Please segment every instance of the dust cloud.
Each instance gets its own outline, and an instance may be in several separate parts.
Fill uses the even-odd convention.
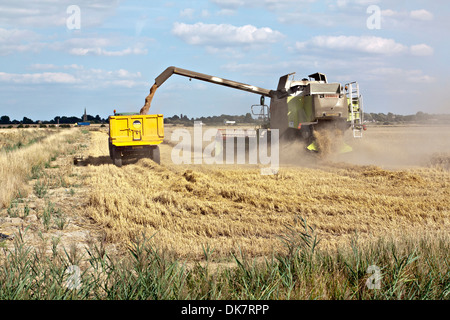
[[[285,144],[280,147],[280,158],[282,166],[294,166],[319,167],[328,163],[346,163],[356,165],[371,165],[393,170],[417,167],[439,167],[450,170],[450,126],[371,126],[364,133],[363,138],[353,138],[351,130],[347,130],[344,137],[339,137],[335,140],[330,139],[330,135],[317,134],[318,143],[326,152],[316,153],[307,151],[305,143],[299,141]],[[340,145],[344,142],[354,150],[348,153],[340,153],[334,148],[329,147],[331,143]]]
[[[362,139],[353,139],[350,131],[350,138],[348,144],[352,146],[353,152],[346,154],[335,155],[334,160],[360,165],[374,165],[390,169],[398,169],[414,167],[428,167],[433,165],[433,160],[438,153],[442,155],[450,152],[450,126],[398,126],[394,127],[370,127]]]

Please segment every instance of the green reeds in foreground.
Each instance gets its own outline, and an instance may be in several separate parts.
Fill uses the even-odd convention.
[[[301,228],[287,227],[286,235],[280,238],[286,246],[286,252],[276,253],[263,261],[247,259],[242,252],[233,254],[231,263],[214,262],[214,249],[204,247],[204,261],[193,263],[184,263],[151,245],[151,239],[138,238],[125,256],[111,257],[102,246],[92,245],[85,251],[73,246],[69,249],[57,250],[58,243],[53,244],[52,255],[48,257],[26,244],[22,232],[15,238],[13,249],[3,249],[0,266],[0,299],[214,299],[284,299],[343,299],[347,300],[356,299],[450,299],[449,239],[447,235],[397,241],[384,239],[371,243],[358,243],[356,236],[349,245],[332,252],[318,250],[316,232],[302,220]]]

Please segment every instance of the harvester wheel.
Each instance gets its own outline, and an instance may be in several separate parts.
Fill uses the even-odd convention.
[[[160,164],[160,151],[159,146],[155,146],[157,147],[152,148],[152,157],[151,155],[152,160],[158,164]]]

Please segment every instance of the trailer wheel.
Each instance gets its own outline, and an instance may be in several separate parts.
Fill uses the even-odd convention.
[[[115,161],[114,160],[113,155],[113,146],[111,142],[109,140],[109,153],[111,160]]]
[[[117,166],[120,167],[122,166],[122,159],[120,150],[116,149],[118,148],[112,145],[112,149],[111,150],[113,163]]]
[[[152,148],[151,155],[151,159],[158,164],[160,164],[160,151],[159,146],[155,146],[157,147]]]

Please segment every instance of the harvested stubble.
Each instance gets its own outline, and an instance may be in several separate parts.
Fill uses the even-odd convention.
[[[421,168],[395,171],[385,170],[375,166],[361,166],[346,164],[323,163],[320,168],[291,167],[281,169],[278,175],[261,176],[259,168],[246,166],[178,166],[170,164],[170,146],[162,145],[162,165],[158,166],[148,158],[118,169],[108,161],[89,167],[89,184],[92,191],[86,211],[89,216],[106,227],[109,240],[127,243],[135,236],[144,233],[151,237],[155,245],[173,252],[176,256],[197,259],[203,257],[203,248],[209,246],[219,255],[241,252],[251,257],[266,256],[275,251],[285,250],[279,236],[285,235],[287,225],[295,231],[302,228],[293,221],[299,216],[306,219],[316,230],[321,240],[320,246],[325,250],[347,242],[356,232],[361,240],[389,236],[410,236],[448,232],[450,207],[450,172],[432,168]],[[106,134],[92,131],[92,157],[107,158],[108,148]]]

